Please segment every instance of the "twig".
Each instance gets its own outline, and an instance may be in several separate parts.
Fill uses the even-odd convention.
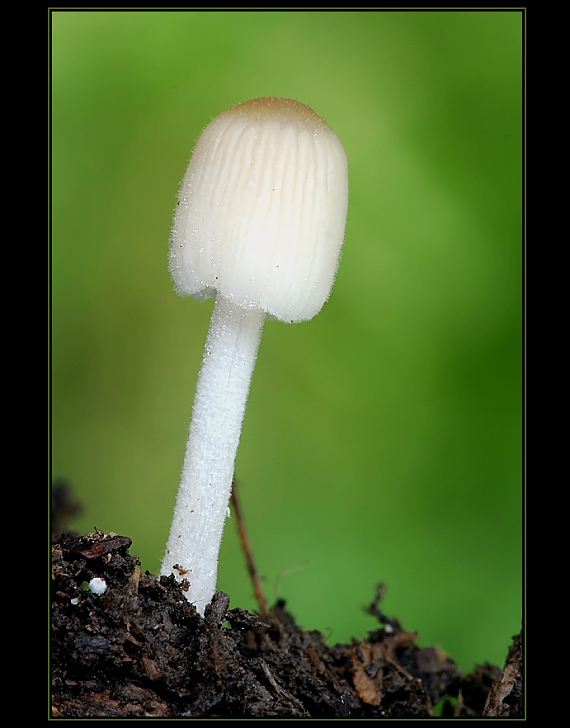
[[[263,671],[269,682],[274,689],[277,695],[292,703],[295,707],[304,713],[306,712],[303,703],[294,696],[280,686],[272,674],[266,662],[261,657],[260,662]]]
[[[240,540],[245,557],[249,574],[251,578],[255,595],[260,611],[261,617],[266,617],[268,613],[266,603],[261,586],[259,575],[255,566],[241,510],[237,493],[237,483],[234,477],[232,484],[232,489],[231,500],[236,519]]]

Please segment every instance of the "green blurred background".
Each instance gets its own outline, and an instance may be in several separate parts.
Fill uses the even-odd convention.
[[[503,663],[511,636],[520,630],[522,605],[522,193],[522,13],[504,11],[399,12],[56,11],[52,12],[52,476],[70,481],[83,503],[83,512],[73,525],[80,532],[99,528],[129,535],[145,569],[158,573],[178,484],[195,386],[212,305],[175,296],[167,268],[168,235],[178,187],[196,139],[210,119],[238,102],[265,95],[293,97],[312,106],[337,131],[349,159],[350,203],[343,258],[330,300],[316,319],[299,325],[266,323],[248,406],[236,468],[247,527],[268,600],[283,597],[301,626],[322,631],[332,643],[362,637],[377,624],[362,608],[372,600],[378,580],[388,584],[383,610],[420,634],[420,645],[439,645],[467,672],[478,662]],[[231,607],[256,608],[232,518],[224,534],[217,585],[231,595]]]

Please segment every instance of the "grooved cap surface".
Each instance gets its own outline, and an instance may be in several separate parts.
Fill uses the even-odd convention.
[[[216,117],[205,129],[197,142],[179,193],[170,246],[170,270],[178,293],[200,299],[221,295],[244,307],[257,307],[281,321],[294,322],[313,318],[328,298],[336,272],[345,229],[348,199],[347,161],[341,142],[327,124],[307,106],[289,99],[261,98],[238,105]]]

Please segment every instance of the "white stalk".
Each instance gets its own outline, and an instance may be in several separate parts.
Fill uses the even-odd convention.
[[[265,313],[258,309],[247,309],[236,305],[226,298],[218,295],[213,311],[202,364],[198,378],[182,474],[161,573],[165,575],[172,573],[180,580],[187,579],[190,585],[185,597],[203,614],[216,590],[218,556],[231,493],[235,461],[246,404],[265,317]]]

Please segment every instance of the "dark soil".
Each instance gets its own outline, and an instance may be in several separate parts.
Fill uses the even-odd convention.
[[[471,674],[462,677],[453,661],[439,649],[416,646],[417,633],[405,631],[396,619],[386,617],[379,609],[383,589],[381,585],[368,611],[378,618],[378,628],[363,641],[329,646],[318,631],[303,632],[280,601],[263,617],[238,608],[228,609],[230,597],[219,591],[202,619],[185,598],[180,584],[172,577],[157,577],[142,571],[138,557],[129,555],[130,538],[97,532],[83,536],[59,535],[52,541],[51,648],[51,695],[53,718],[135,717],[250,718],[432,718],[437,703],[442,717],[523,717],[521,635],[514,638],[504,671],[489,664],[478,666]],[[107,589],[100,595],[88,587],[93,578],[103,579]]]

